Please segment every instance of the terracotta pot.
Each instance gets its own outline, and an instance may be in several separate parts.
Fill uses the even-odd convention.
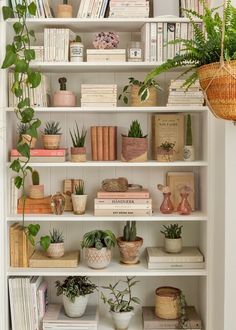
[[[155,313],[157,317],[170,320],[179,318],[180,309],[179,307],[181,290],[171,287],[161,287],[156,289],[156,298]]]
[[[174,150],[170,150],[168,151],[162,148],[163,147],[158,147],[157,150],[157,161],[162,162],[173,162],[174,160]]]
[[[134,264],[138,263],[139,260],[140,250],[143,244],[143,240],[141,237],[137,237],[137,240],[135,241],[123,241],[123,239],[124,238],[121,237],[117,238],[117,243],[119,248],[120,254],[121,262],[125,264]]]
[[[105,247],[100,250],[98,250],[95,248],[86,248],[85,252],[85,256],[87,263],[87,264],[90,268],[97,269],[102,269],[107,267],[110,263],[112,255],[111,250]]]
[[[71,91],[58,91],[54,93],[53,98],[53,106],[56,107],[75,107],[76,105],[76,98],[75,94]]]
[[[86,160],[86,148],[84,147],[71,147],[71,161],[74,162],[85,162]]]
[[[131,91],[130,102],[131,106],[141,107],[146,106],[144,107],[156,106],[157,104],[157,92],[156,88],[153,87],[149,89],[150,93],[150,95],[148,99],[144,101],[141,101],[139,94],[138,96],[139,89],[140,91],[140,86],[131,86]]]
[[[51,243],[47,251],[47,256],[51,258],[59,258],[63,256],[64,256],[65,251],[64,244],[65,243]]]
[[[143,162],[147,161],[148,142],[148,138],[135,138],[124,136],[122,136],[122,148],[121,159],[122,161],[135,162]]]
[[[53,135],[47,135],[43,134],[42,136],[43,146],[44,144],[44,149],[55,150],[60,148],[60,146],[61,134]]]
[[[30,185],[29,190],[29,197],[33,199],[39,199],[44,198],[44,185]]]
[[[64,294],[63,296],[63,305],[65,310],[65,314],[70,317],[72,318],[74,317],[79,318],[77,317],[82,317],[84,314],[87,306],[89,295],[82,296],[76,297],[74,303],[69,300]]]
[[[72,6],[67,4],[67,5],[62,4],[58,4],[57,7],[57,18],[72,18]]]
[[[79,195],[73,194],[71,195],[72,199],[72,202],[73,206],[74,214],[81,215],[85,213],[86,206],[87,200],[87,195]]]
[[[25,134],[21,134],[22,142],[23,145],[25,143],[30,146],[30,149],[34,149],[36,144],[37,140],[36,138],[29,136],[31,135]],[[31,144],[30,142],[31,140]]]
[[[111,311],[110,314],[111,312],[112,319],[114,323],[115,327],[115,329],[122,330],[127,330],[129,327],[130,322],[132,317],[134,314],[134,312],[133,311],[127,312],[115,312]]]
[[[165,238],[164,245],[166,252],[171,253],[180,253],[182,249],[182,238],[174,239]]]

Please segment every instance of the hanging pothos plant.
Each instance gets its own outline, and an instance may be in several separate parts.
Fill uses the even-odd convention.
[[[21,3],[18,3],[13,10],[11,6],[3,6],[2,11],[4,20],[14,17],[17,17],[17,21],[13,24],[14,34],[13,41],[6,46],[6,54],[2,66],[3,69],[10,69],[13,73],[14,79],[11,88],[12,93],[15,95],[18,101],[15,111],[17,118],[21,124],[27,124],[27,133],[31,138],[30,143],[31,145],[32,138],[37,138],[37,130],[41,124],[41,121],[35,116],[35,112],[31,105],[30,94],[30,90],[38,87],[41,81],[41,77],[40,73],[35,71],[30,68],[30,62],[35,59],[35,51],[31,47],[31,40],[36,38],[33,30],[29,30],[26,21],[26,17],[31,16],[35,16],[37,8],[34,1],[30,2],[25,0],[21,0]],[[23,156],[25,161],[20,161],[20,159],[14,160],[10,166],[11,170],[17,173],[14,183],[17,188],[22,190],[23,208],[22,225],[31,243],[35,246],[35,238],[40,229],[40,225],[36,224],[31,224],[25,227],[25,204],[26,196],[25,183],[27,174],[32,172],[32,168],[29,166],[30,156],[30,145],[21,141],[19,141],[17,145],[17,150],[22,158]],[[26,86],[26,95],[23,95],[23,87]]]

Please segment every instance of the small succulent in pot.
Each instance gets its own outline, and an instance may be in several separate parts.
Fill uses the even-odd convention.
[[[84,182],[81,178],[75,186],[75,190],[73,194],[71,195],[74,214],[81,215],[85,213],[87,200],[87,195],[85,194],[84,183]]]
[[[63,256],[64,256],[65,251],[64,246],[64,238],[62,232],[57,229],[54,229],[54,227],[52,233],[50,230],[50,244],[48,248],[47,249],[47,256],[53,258],[59,258]]]
[[[93,46],[97,49],[113,49],[118,47],[119,41],[119,35],[113,32],[99,32],[101,33],[97,33],[95,38],[93,42]]]
[[[55,121],[49,121],[45,123],[45,128],[44,128],[42,133],[42,137],[44,148],[45,149],[53,150],[58,149],[59,149],[60,145],[60,142],[62,133],[60,133],[61,130],[60,123]]]
[[[30,146],[30,149],[34,149],[37,141],[38,140],[34,137],[30,136],[27,132],[29,128],[29,125],[25,123],[20,123],[19,125],[18,123],[17,129],[19,136],[19,143],[20,141],[23,145],[25,143]]]
[[[97,288],[97,286],[91,282],[87,276],[68,276],[63,282],[57,281],[55,283],[57,290],[57,296],[63,295],[63,303],[66,315],[70,317],[80,317],[84,315],[88,301],[89,295],[93,293]]]
[[[169,226],[163,225],[164,229],[160,232],[164,235],[165,238],[164,245],[166,252],[171,253],[177,253],[181,252],[182,248],[182,230],[183,226],[179,226],[179,224],[170,224]]]
[[[72,148],[71,146],[71,161],[74,162],[85,162],[86,160],[86,152],[85,141],[87,133],[87,130],[83,127],[81,131],[80,133],[80,131],[77,122],[75,122],[76,126],[76,129],[73,130],[73,133],[70,129],[70,135],[72,140],[73,146]]]
[[[157,161],[162,162],[170,162],[174,161],[174,152],[175,142],[163,141],[165,142],[161,143],[159,147],[157,147]]]
[[[56,107],[75,107],[76,105],[76,98],[75,94],[71,91],[68,91],[66,85],[67,81],[66,77],[62,77],[58,79],[58,81],[60,86],[60,90],[55,92],[53,96],[53,106]]]
[[[39,199],[44,198],[44,185],[41,185],[40,182],[40,177],[38,171],[34,170],[32,172],[32,185],[30,185],[29,190],[29,197],[33,199]]]

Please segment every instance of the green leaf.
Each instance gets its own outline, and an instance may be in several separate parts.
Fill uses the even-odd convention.
[[[25,144],[18,144],[17,146],[17,150],[20,154],[21,155],[27,158],[28,160],[30,157],[30,148],[28,144],[24,143]]]
[[[8,50],[6,53],[5,58],[2,65],[2,69],[8,68],[9,67],[14,64],[15,64],[16,60],[17,60],[17,56],[16,55],[12,50]]]
[[[28,64],[24,59],[21,59],[17,60],[17,61],[15,65],[15,71],[18,72],[24,73],[27,72],[28,68]]]
[[[23,111],[21,112],[22,122],[23,123],[28,123],[33,119],[34,115],[34,110],[30,107],[27,108]]]
[[[31,224],[27,226],[28,230],[28,233],[34,237],[37,235],[40,229],[40,225],[38,224]]]
[[[44,236],[40,238],[40,244],[44,251],[47,251],[51,243],[51,240],[49,236]]]
[[[40,127],[41,123],[42,122],[38,119],[28,128],[27,133],[28,134],[33,137],[37,138],[38,137],[37,128]]]
[[[23,29],[23,25],[19,22],[15,22],[13,25],[14,30],[16,34],[20,34],[21,33]]]
[[[128,97],[126,96],[124,96],[123,100],[125,104],[128,104]]]
[[[11,169],[16,172],[19,173],[20,169],[21,169],[21,165],[19,160],[17,159],[13,161],[10,166]]]
[[[35,240],[33,236],[29,234],[27,235],[28,239],[33,246],[35,246]]]
[[[29,98],[25,98],[17,104],[18,109],[21,109],[25,107],[30,105],[30,99]]]
[[[28,7],[28,10],[31,15],[35,16],[36,14],[37,7],[35,3],[36,2],[31,2]]]
[[[35,39],[35,33],[32,29],[31,31],[30,29],[29,34],[31,36]]]
[[[32,71],[28,73],[28,81],[31,85],[32,88],[34,88],[38,87],[41,81],[41,74],[38,72],[36,72]]]
[[[25,59],[28,61],[34,60],[35,58],[35,51],[32,49],[25,49],[24,52]]]
[[[27,170],[31,172],[32,173],[33,172],[33,168],[31,166],[27,166],[26,169]]]
[[[18,177],[15,177],[14,182],[15,186],[19,189],[21,188],[23,181],[23,180],[20,176],[16,176]]]
[[[2,12],[4,20],[8,20],[6,19],[10,18],[14,17],[14,12],[12,8],[8,6],[3,6],[2,8]]]

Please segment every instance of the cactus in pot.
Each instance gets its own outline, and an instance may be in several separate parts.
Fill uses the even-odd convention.
[[[30,185],[29,190],[29,197],[33,199],[39,199],[44,198],[44,185],[40,184],[40,177],[38,171],[34,170],[32,172],[32,185]]]

